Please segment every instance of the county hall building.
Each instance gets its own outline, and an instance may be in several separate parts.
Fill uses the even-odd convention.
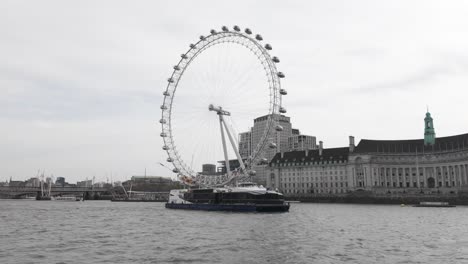
[[[437,138],[435,133],[433,119],[428,111],[424,120],[425,127],[423,139],[404,140],[374,140],[362,139],[356,147],[354,143],[354,137],[350,136],[349,141],[349,146],[340,148],[324,148],[321,141],[318,149],[284,152],[277,153],[269,164],[269,175],[267,179],[267,187],[280,189],[285,195],[294,196],[315,196],[335,194],[343,194],[359,190],[371,191],[375,193],[456,193],[464,187],[468,187],[468,134]]]

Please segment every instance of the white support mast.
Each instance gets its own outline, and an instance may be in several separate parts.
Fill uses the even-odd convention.
[[[222,107],[216,107],[212,105],[214,104],[210,104],[208,108],[210,110],[208,111],[213,111],[217,113],[219,117],[220,126],[223,148],[226,168],[228,177],[232,176],[231,175],[229,160],[227,152],[227,147],[224,133],[224,129],[225,129],[232,147],[235,153],[238,160],[243,173],[246,173],[246,168],[238,150],[238,148],[235,143],[234,139],[223,117],[224,116],[230,116],[230,112],[223,110]]]
[[[227,152],[227,148],[226,144],[225,139],[223,128],[223,114],[221,114],[218,112],[219,117],[221,134],[223,147],[224,154],[225,160],[225,164],[227,175],[229,176],[231,175],[230,168],[229,160]]]
[[[226,124],[226,121],[225,123],[223,118],[223,123],[226,130],[226,132],[231,143],[233,149],[240,164],[240,166],[243,172],[247,171],[246,170],[245,166],[239,152],[237,147],[231,134]]]

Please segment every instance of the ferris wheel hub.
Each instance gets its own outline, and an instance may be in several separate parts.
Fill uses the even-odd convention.
[[[217,113],[219,115],[223,115],[230,116],[230,112],[229,112],[225,110],[223,110],[221,106],[216,106],[216,108],[213,104],[209,104],[208,109],[210,110],[208,111],[213,111]]]

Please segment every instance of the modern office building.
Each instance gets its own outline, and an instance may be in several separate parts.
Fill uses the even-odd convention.
[[[317,137],[305,135],[293,135],[288,138],[288,151],[303,150],[308,150],[317,149],[316,138]]]
[[[216,165],[214,164],[203,164],[202,166],[202,170],[201,174],[208,175],[212,175],[216,174]]]
[[[63,177],[57,177],[56,180],[55,185],[58,186],[64,187],[66,184],[65,178]]]
[[[163,183],[167,183],[172,182],[172,179],[168,177],[158,176],[149,176],[143,175],[145,176],[132,176],[131,179],[132,182],[137,184],[142,183],[152,184]]]
[[[251,155],[252,151],[252,132],[250,131],[246,132],[244,132],[239,134],[239,153],[242,159],[246,159]]]
[[[266,157],[269,161],[273,157],[275,153],[287,149],[288,139],[292,134],[292,130],[291,126],[290,117],[282,115],[278,115],[277,118],[280,126],[282,126],[283,130],[278,132],[272,128],[271,133],[267,136],[269,141],[277,143],[277,148],[271,149],[266,150]],[[268,124],[269,115],[265,115],[254,119],[254,125],[251,130],[251,145],[254,149],[258,144],[262,137]]]
[[[254,124],[250,132],[245,132],[240,134],[239,149],[242,158],[246,158],[256,149],[254,149],[259,143],[262,138],[269,121],[270,115],[266,115],[254,119]],[[288,139],[292,134],[292,128],[289,116],[279,115],[277,116],[279,124],[283,127],[282,131],[276,131],[273,127],[268,137],[268,142],[272,142],[276,144],[276,148],[270,148],[266,147],[264,151],[264,156],[260,158],[265,158],[269,161],[274,157],[277,152],[287,150],[288,146]],[[256,175],[253,180],[258,183],[264,185],[266,184],[266,166],[264,165],[257,164],[251,167],[256,171]],[[245,156],[246,152],[250,154]]]

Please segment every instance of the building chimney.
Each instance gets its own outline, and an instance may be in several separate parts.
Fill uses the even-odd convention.
[[[354,140],[354,136],[349,136],[349,152],[352,152],[350,153],[354,152],[355,144]]]
[[[319,155],[322,156],[323,148],[323,141],[319,141]]]

